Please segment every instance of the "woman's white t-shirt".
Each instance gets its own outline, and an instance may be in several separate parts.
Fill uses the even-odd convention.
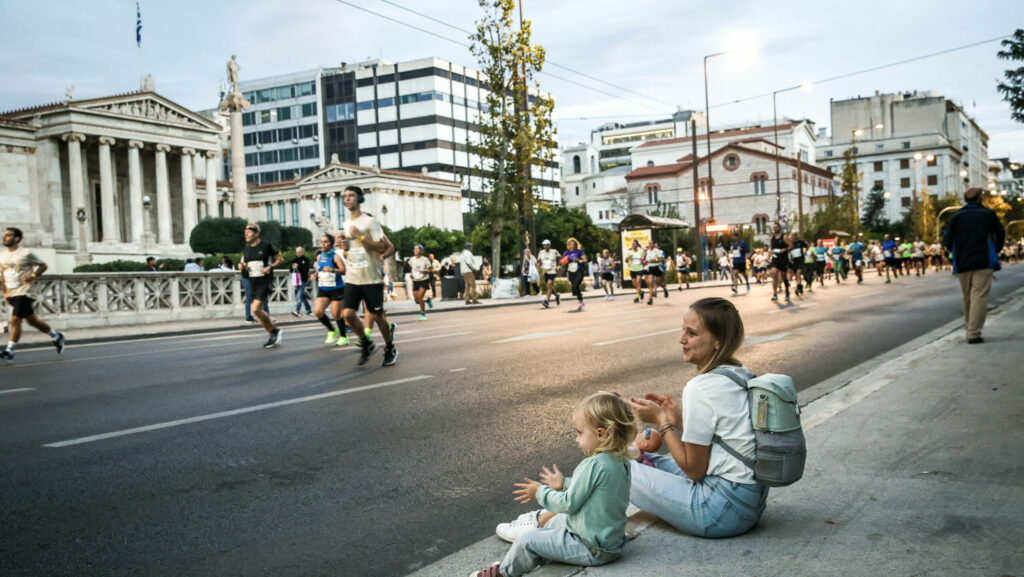
[[[755,453],[755,437],[750,417],[748,392],[724,375],[708,373],[698,375],[688,382],[682,393],[683,442],[711,447],[711,451],[707,475],[718,476],[730,481],[747,484],[755,483],[753,472],[740,461],[711,441],[716,434],[727,444],[745,457],[753,458]],[[746,367],[722,366],[748,379],[755,377]]]

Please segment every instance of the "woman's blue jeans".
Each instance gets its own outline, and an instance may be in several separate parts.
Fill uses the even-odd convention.
[[[732,482],[717,476],[707,476],[695,483],[688,478],[671,457],[650,453],[645,454],[658,468],[647,466],[635,461],[631,465],[631,486],[630,501],[639,508],[657,516],[683,533],[706,538],[722,538],[740,535],[754,527],[765,509],[768,488],[758,484],[745,484]]]

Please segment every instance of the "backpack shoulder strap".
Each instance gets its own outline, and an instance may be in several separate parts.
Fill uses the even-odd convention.
[[[712,440],[714,444],[716,444],[732,456],[741,462],[750,469],[754,469],[755,460],[744,456],[724,442],[720,436],[715,435]],[[717,367],[709,373],[719,374],[727,377],[745,390],[749,389],[747,380],[734,372],[722,367]]]

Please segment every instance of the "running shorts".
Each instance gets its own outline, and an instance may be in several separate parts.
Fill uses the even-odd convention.
[[[250,278],[250,293],[253,300],[257,300],[263,302],[268,302],[272,287],[273,277],[269,276],[254,278]]]
[[[649,266],[646,272],[646,274],[656,277],[663,277],[663,272],[660,267],[661,266]]]
[[[429,290],[430,286],[430,280],[418,280],[413,282],[413,290],[415,291],[423,289],[424,290]]]
[[[733,270],[738,273],[746,275],[746,261],[733,261]]]
[[[7,301],[10,306],[12,316],[22,318],[26,318],[32,316],[34,313],[33,305],[34,299],[26,295],[21,295],[17,296],[8,297]]]
[[[317,298],[325,298],[332,302],[344,301],[344,286],[343,286],[328,290],[318,288],[317,293]]]
[[[601,278],[606,281],[613,281],[614,279],[614,274],[610,272],[605,272],[601,273]]]
[[[788,271],[788,259],[782,255],[773,256],[771,260],[771,267],[783,272]]]
[[[360,302],[365,303],[366,311],[370,313],[377,314],[383,312],[383,306],[384,286],[382,282],[377,284],[364,285],[346,284],[344,288],[344,308],[354,310],[358,309]]]

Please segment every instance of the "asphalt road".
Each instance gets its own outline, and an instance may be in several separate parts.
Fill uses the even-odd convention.
[[[583,313],[570,313],[571,301],[546,311],[535,305],[434,314],[424,323],[402,321],[397,331],[398,366],[381,368],[381,352],[364,368],[356,367],[356,350],[325,348],[320,325],[286,330],[281,348],[262,350],[263,337],[252,330],[72,346],[59,358],[49,349],[19,351],[15,363],[0,369],[0,576],[242,575],[247,576],[404,575],[491,534],[494,525],[527,509],[511,501],[511,483],[553,462],[567,473],[582,459],[571,438],[570,410],[584,396],[601,388],[629,395],[652,390],[675,393],[696,370],[683,364],[677,337],[687,302],[706,296],[731,297],[743,313],[748,339],[739,356],[756,372],[787,372],[804,389],[959,317],[959,285],[947,272],[883,285],[872,273],[863,286],[830,284],[788,307],[771,303],[765,286],[732,297],[727,287],[677,292],[649,307],[621,294],[615,302],[590,299]],[[1024,285],[1024,264],[997,274],[993,299]]]

